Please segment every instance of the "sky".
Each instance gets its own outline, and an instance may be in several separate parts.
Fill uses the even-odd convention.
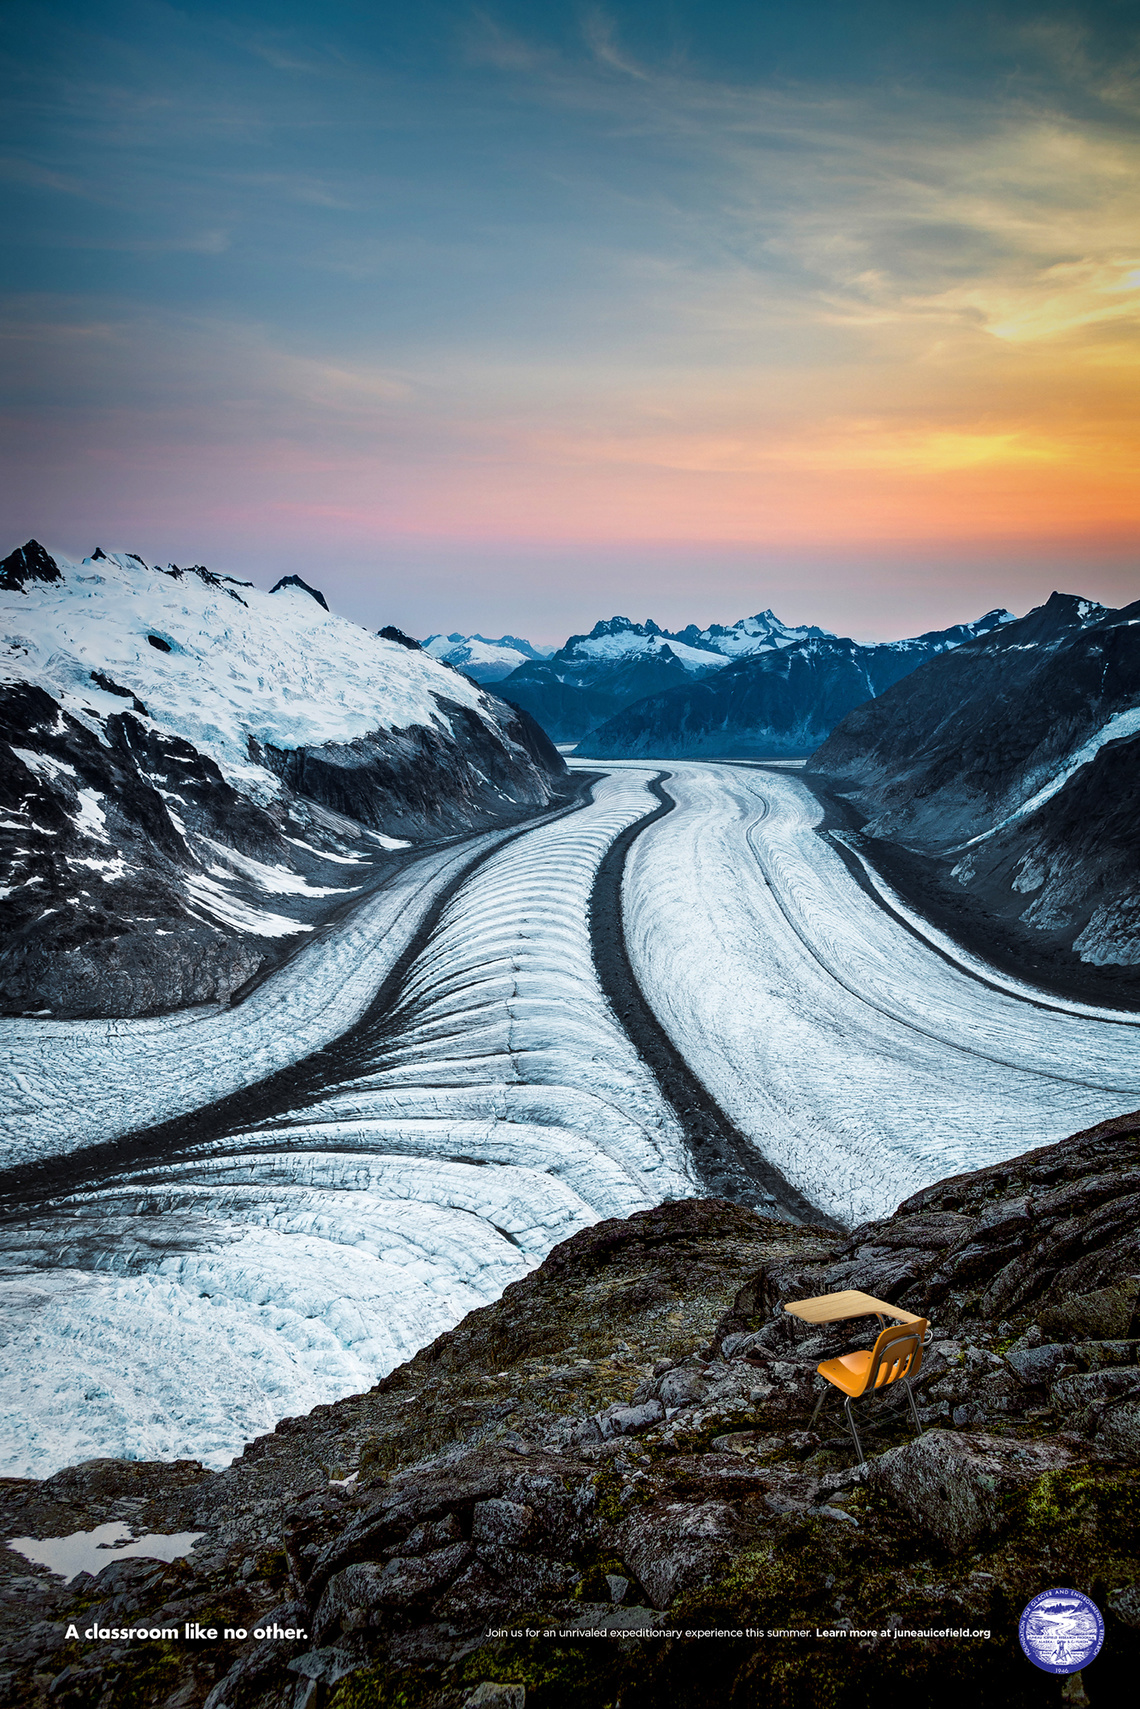
[[[1118,605],[1140,596],[1140,8],[1131,0],[1072,5],[898,0],[629,0],[603,7],[542,0],[198,3],[0,0],[2,269],[0,554],[32,537],[72,555],[113,548],[244,576],[261,584],[298,572],[356,622],[525,636],[552,645],[616,612],[669,626],[729,621],[762,609],[864,639],[895,638],[1006,606],[1021,613],[1059,587]]]

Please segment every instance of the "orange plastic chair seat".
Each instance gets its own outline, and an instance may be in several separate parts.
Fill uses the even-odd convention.
[[[856,1398],[865,1393],[876,1348],[855,1351],[821,1363],[817,1366],[818,1373],[850,1397]],[[874,1385],[876,1389],[890,1384],[909,1373],[913,1364],[916,1368],[921,1361],[915,1358],[916,1347],[911,1342],[908,1351],[892,1359],[888,1354],[880,1362]],[[893,1335],[898,1336],[898,1330],[887,1329],[880,1337],[876,1347]],[[920,1335],[925,1332],[925,1320],[920,1320]]]
[[[817,1368],[820,1375],[851,1397],[857,1397],[863,1393],[873,1354],[871,1348],[847,1354],[821,1363]]]

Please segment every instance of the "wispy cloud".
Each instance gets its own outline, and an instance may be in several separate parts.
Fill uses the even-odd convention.
[[[987,14],[979,30],[1008,35],[1006,74],[869,75],[833,52],[780,71],[685,46],[621,4],[553,15],[445,4],[428,32],[412,12],[373,21],[337,6],[265,19],[145,8],[151,30],[70,39],[55,62],[18,69],[21,122],[0,175],[36,203],[29,294],[10,305],[8,343],[24,401],[12,439],[20,458],[52,428],[58,456],[41,455],[45,493],[63,470],[115,467],[122,491],[147,478],[215,513],[290,540],[304,516],[351,530],[486,541],[705,542],[709,548],[859,551],[870,542],[1027,538],[1117,540],[1137,522],[1135,365],[1140,346],[1140,164],[1136,64],[1084,23],[1052,14],[1012,29]],[[54,267],[68,289],[54,297],[39,286]]]

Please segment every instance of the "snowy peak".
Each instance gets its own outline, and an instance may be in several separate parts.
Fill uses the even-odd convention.
[[[330,612],[322,597],[295,576],[271,594],[200,567],[152,567],[135,554],[96,552],[78,564],[31,543],[6,559],[0,673],[0,889],[10,924],[0,959],[0,1009],[62,1015],[152,1013],[194,1002],[224,1000],[264,966],[271,943],[312,931],[329,906],[359,886],[340,882],[346,868],[362,877],[407,842],[510,821],[551,801],[562,762],[524,716],[407,642],[375,636]]]
[[[269,590],[273,594],[290,589],[302,591],[310,596],[325,610],[329,609],[326,601],[322,593],[312,587],[300,577],[295,574],[282,578]]]
[[[330,742],[349,742],[374,732],[420,725],[451,729],[441,697],[483,716],[488,709],[477,690],[420,653],[376,636],[329,612],[323,598],[294,576],[271,594],[200,567],[152,569],[137,555],[99,551],[77,565],[59,554],[48,560],[57,573],[49,578],[37,559],[38,576],[9,596],[8,634],[0,659],[0,679],[32,681],[47,689],[74,717],[99,719],[105,710],[92,671],[98,671],[145,705],[162,726],[209,754],[232,784],[269,798],[277,793],[275,780],[250,763],[250,742],[285,751]]]
[[[497,638],[489,638],[478,634],[466,635],[453,631],[450,635],[432,634],[421,643],[424,650],[433,657],[456,668],[480,683],[499,682],[528,660],[538,660],[549,656],[551,649],[537,649],[525,638],[505,634]]]
[[[1111,614],[1108,608],[1094,601],[1078,596],[1054,591],[1044,605],[1034,608],[1022,618],[1011,622],[1002,629],[998,644],[1006,647],[1049,646],[1070,639],[1078,631],[1100,622]]]
[[[767,611],[718,634],[714,629],[697,634],[702,645],[741,643],[739,652],[713,655],[727,667],[715,675],[706,671],[695,681],[665,683],[634,700],[632,696],[605,721],[598,720],[576,749],[580,755],[603,758],[653,758],[806,755],[819,746],[842,718],[930,660],[1010,620],[1008,613],[993,611],[978,621],[904,640],[866,645],[809,626],[794,631]],[[679,649],[680,642],[661,643]]]
[[[657,636],[664,633],[655,622],[648,618],[644,624],[638,624],[622,616],[618,615],[609,620],[599,620],[585,640],[596,640],[625,635],[643,637]],[[572,641],[580,637],[570,637]]]
[[[55,561],[37,541],[32,538],[24,547],[18,548],[0,562],[0,591],[24,591],[28,582],[53,582],[61,579],[61,573]]]
[[[588,635],[575,635],[553,656],[552,665],[590,663],[611,666],[629,662],[639,658],[675,660],[690,672],[700,672],[722,668],[723,659],[709,649],[694,646],[662,629],[651,620],[639,625],[619,615],[609,620],[597,622]]]
[[[701,631],[692,624],[678,636],[693,646],[706,646],[730,658],[736,658],[790,645],[801,640],[830,637],[831,633],[813,625],[788,626],[769,610],[741,619],[731,626],[714,624]]]
[[[970,642],[991,635],[994,631],[1017,621],[1013,614],[1003,608],[994,608],[978,620],[957,624],[941,630],[924,632],[920,635],[881,645],[901,650],[920,650],[925,657],[956,649]]]

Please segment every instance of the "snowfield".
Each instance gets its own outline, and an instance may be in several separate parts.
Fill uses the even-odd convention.
[[[1140,1104],[1140,1017],[1058,1003],[1026,986],[1022,995],[998,974],[975,977],[963,956],[954,966],[882,909],[853,878],[836,849],[814,832],[823,815],[814,796],[794,775],[726,765],[670,763],[667,789],[679,805],[634,843],[626,867],[623,897],[627,943],[638,980],[671,1039],[738,1127],[813,1203],[848,1225],[890,1213],[903,1197],[945,1176],[981,1167],[1059,1138]]]
[[[457,892],[407,978],[393,1014],[350,1053],[331,1051],[328,1092],[298,1109],[64,1199],[3,1235],[0,1284],[10,1336],[1,1353],[4,1459],[11,1475],[40,1475],[94,1454],[157,1458],[191,1455],[219,1467],[282,1417],[363,1389],[537,1264],[556,1242],[597,1220],[697,1192],[679,1124],[608,1006],[595,977],[586,918],[595,872],[614,836],[653,806],[644,769],[603,781],[591,806],[520,835],[485,861]],[[215,1084],[242,1071],[241,1009],[189,1030]],[[139,1023],[127,1029],[141,1088],[152,1076],[156,1047],[165,1070],[189,1031]],[[115,1108],[115,1039],[87,1055],[103,1111]],[[297,983],[313,1026],[329,1024],[317,1009],[330,964],[311,961]],[[256,1022],[260,1050],[269,1052],[288,996],[285,968],[278,1000]],[[367,959],[392,960],[374,944],[348,983],[367,996]],[[56,1042],[83,1029],[54,1024]],[[68,1070],[73,1096],[82,1077]]]
[[[301,587],[285,586],[275,593],[194,568],[170,573],[118,552],[74,561],[55,553],[62,581],[29,581],[24,591],[6,597],[0,651],[0,680],[39,684],[99,736],[101,723],[88,712],[122,713],[124,701],[92,681],[93,669],[139,698],[156,724],[179,735],[213,758],[234,788],[258,800],[272,799],[281,787],[272,772],[250,760],[249,740],[286,749],[352,741],[376,730],[425,725],[451,729],[440,696],[487,717],[479,691],[458,672],[441,672],[437,662],[329,612]]]

